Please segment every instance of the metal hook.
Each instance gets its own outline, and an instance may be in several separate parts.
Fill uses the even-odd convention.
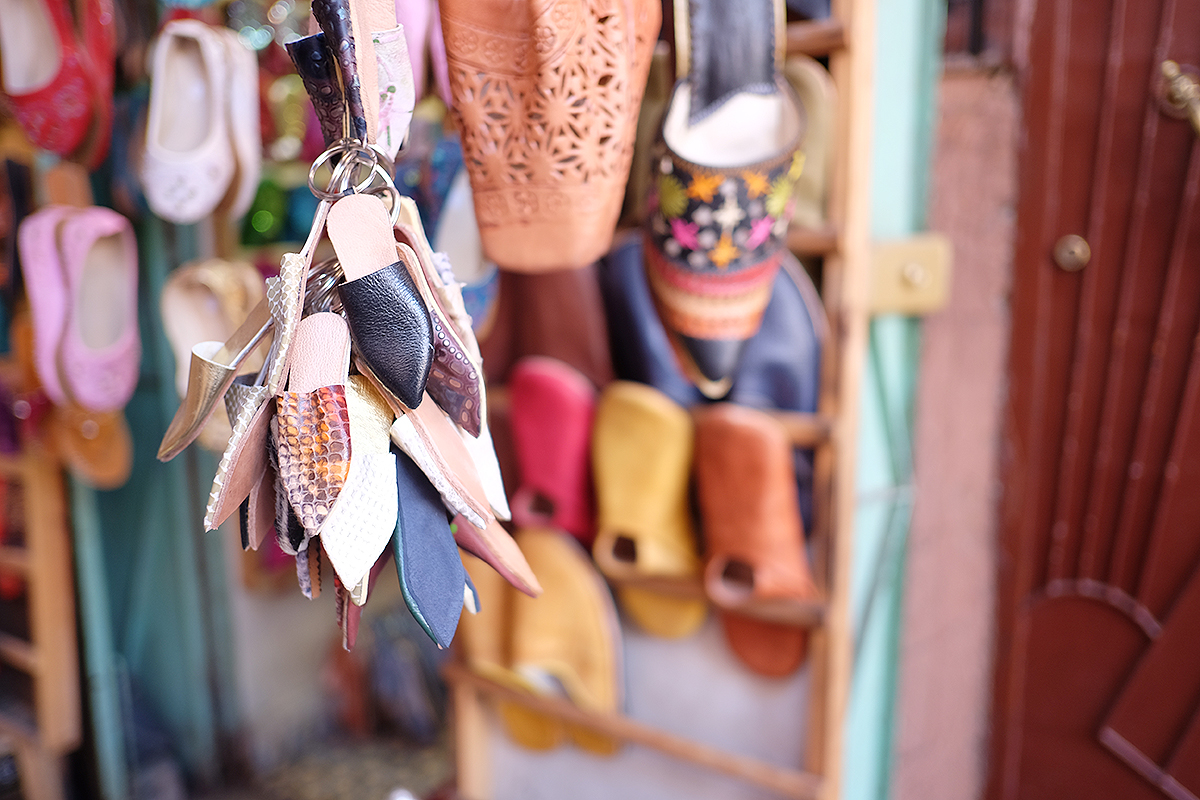
[[[373,146],[366,145],[356,139],[344,138],[334,143],[315,160],[310,167],[308,179],[310,190],[319,199],[332,202],[338,198],[352,193],[377,195],[389,205],[389,216],[394,226],[399,216],[399,192],[396,188],[392,176],[394,165],[390,158]],[[331,177],[323,189],[318,186],[317,175],[327,164],[331,169]],[[366,177],[355,182],[361,168],[367,169]]]

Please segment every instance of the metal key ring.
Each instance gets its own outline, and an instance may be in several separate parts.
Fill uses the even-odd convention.
[[[392,177],[393,163],[383,152],[372,146],[366,145],[355,139],[344,138],[335,142],[315,160],[310,167],[308,181],[310,190],[318,199],[331,202],[350,194],[369,194],[379,197],[389,204],[389,221],[394,226],[398,220],[400,211],[399,194]],[[332,174],[325,189],[317,187],[317,173],[328,164]],[[359,168],[368,167],[367,176],[356,183],[355,179]],[[339,159],[336,165],[331,164],[335,157]]]
[[[349,192],[360,193],[370,185],[379,162],[379,155],[376,150],[353,139],[342,139],[335,142],[314,160],[309,170],[308,179],[309,188],[318,199],[333,200]],[[317,173],[328,164],[331,171],[330,180],[324,189],[318,187]],[[358,167],[367,167],[369,171],[367,177],[356,185],[351,183]],[[335,158],[339,159],[335,166],[331,163]]]
[[[304,303],[304,313],[308,314],[326,310],[339,312],[341,307],[340,298],[336,290],[344,277],[337,258],[329,258],[311,267],[308,277]]]
[[[377,160],[379,155],[377,150],[369,145],[365,145],[356,139],[348,138],[343,138],[332,143],[314,162],[314,166],[320,166],[334,158],[340,156],[351,155],[364,162],[373,162]]]
[[[350,153],[333,167],[331,176],[326,189],[317,188],[316,173],[325,164],[316,162],[310,169],[309,189],[318,199],[333,200],[348,193],[361,193],[371,184],[376,164],[372,161],[364,159],[358,154]],[[368,167],[369,171],[366,178],[357,184],[353,183],[354,174],[361,167]]]

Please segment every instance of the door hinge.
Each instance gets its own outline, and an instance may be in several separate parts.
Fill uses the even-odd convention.
[[[903,239],[879,242],[872,244],[872,261],[870,311],[875,314],[926,315],[942,308],[948,303],[952,252],[951,244],[945,235],[934,233],[925,233]]]

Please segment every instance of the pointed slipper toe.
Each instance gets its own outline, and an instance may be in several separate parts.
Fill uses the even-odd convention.
[[[368,195],[353,195],[338,200],[329,212],[328,227],[330,237],[346,278],[338,290],[360,360],[375,380],[409,409],[420,405],[434,360],[433,329],[429,311],[412,276],[417,256],[406,246],[397,247],[385,206],[379,199]]]
[[[398,577],[404,598],[414,617],[430,637],[441,647],[448,647],[453,639],[464,605],[465,571],[453,537],[444,507],[436,490],[413,461],[400,452],[395,454],[398,464],[396,484],[400,510],[392,543]]]

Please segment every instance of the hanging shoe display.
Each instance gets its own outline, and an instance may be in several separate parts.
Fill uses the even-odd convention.
[[[191,19],[179,19],[166,24],[155,46],[151,65],[152,80],[144,155],[140,170],[146,199],[152,211],[163,219],[180,224],[194,223],[212,214],[224,201],[235,219],[248,210],[258,187],[261,164],[257,67],[254,56],[231,31]]]
[[[5,0],[0,6],[0,89],[18,122],[34,144],[63,156],[69,156],[81,146],[88,132],[93,117],[91,81],[89,74],[94,68],[86,50],[75,37],[69,0]]]

